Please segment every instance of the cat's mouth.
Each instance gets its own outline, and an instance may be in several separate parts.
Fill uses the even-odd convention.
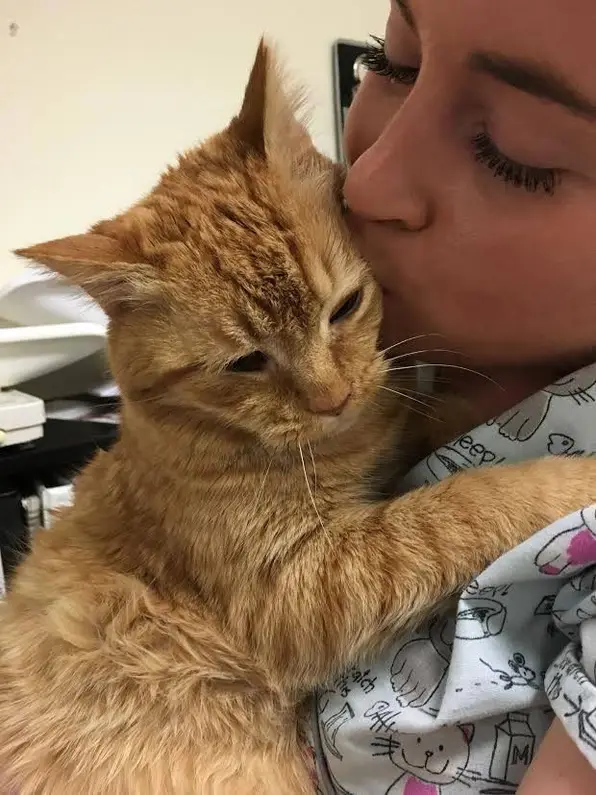
[[[434,768],[429,764],[432,760],[432,756],[426,758],[423,764],[416,764],[408,760],[404,752],[402,750],[402,755],[406,764],[410,767],[420,770],[424,770],[428,772],[433,775],[439,776],[445,773],[449,764],[446,760],[442,767],[438,768]]]
[[[439,769],[434,769],[428,765],[428,761],[424,764],[424,769],[433,774],[434,775],[440,775],[444,774],[448,766],[448,762],[444,762],[446,763]]]
[[[318,417],[312,422],[305,423],[296,436],[297,440],[306,443],[310,442],[315,443],[331,440],[351,430],[358,423],[363,411],[363,405],[358,403],[354,403],[348,405],[339,416]]]
[[[361,415],[363,407],[360,403],[350,402],[339,416],[331,417],[324,417],[320,418],[322,428],[330,435],[335,435],[351,428]]]
[[[310,421],[306,419],[304,430],[305,437],[310,437],[310,442],[319,439],[328,439],[342,434],[352,429],[372,407],[376,410],[381,407],[378,400],[380,384],[384,383],[384,373],[378,362],[372,362],[370,366],[361,374],[358,382],[352,383],[350,396],[341,412],[335,415],[310,417]]]

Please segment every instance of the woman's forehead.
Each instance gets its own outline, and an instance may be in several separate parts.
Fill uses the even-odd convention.
[[[466,59],[474,51],[490,51],[512,59],[533,59],[552,70],[562,71],[563,75],[577,83],[578,88],[591,93],[596,106],[596,71],[593,67],[596,58],[593,47],[593,35],[596,28],[596,4],[591,0],[501,0],[451,0],[447,3],[438,3],[434,0],[391,0],[392,10],[389,27],[405,23],[423,40],[428,39],[439,45],[443,42],[457,44],[457,52]]]

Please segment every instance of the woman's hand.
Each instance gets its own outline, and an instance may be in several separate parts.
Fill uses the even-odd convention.
[[[596,771],[582,754],[567,733],[560,721],[556,719],[541,745],[530,769],[518,790],[517,795],[593,795],[596,791]]]

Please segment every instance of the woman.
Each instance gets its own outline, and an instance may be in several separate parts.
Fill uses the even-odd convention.
[[[408,478],[409,486],[442,478],[457,468],[552,453],[587,454],[596,452],[596,367],[590,367],[596,357],[596,74],[593,51],[596,11],[594,0],[393,0],[384,44],[369,56],[370,71],[358,93],[347,124],[346,148],[351,166],[344,191],[354,234],[384,288],[387,345],[413,338],[395,349],[397,367],[409,364],[402,354],[422,348],[452,349],[466,358],[459,363],[483,373],[483,379],[453,366],[457,360],[441,359],[450,389],[470,410],[455,433],[464,434],[426,459]],[[332,792],[417,794],[510,793],[533,795],[596,793],[596,519],[593,508],[549,528],[490,568],[462,595],[455,623],[437,621],[399,644],[369,670],[354,670],[319,698],[316,742],[323,760],[322,786]]]

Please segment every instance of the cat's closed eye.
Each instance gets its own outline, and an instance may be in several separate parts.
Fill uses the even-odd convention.
[[[363,289],[359,289],[352,292],[334,311],[330,318],[330,324],[334,324],[346,318],[355,312],[359,307],[361,303],[363,295]]]
[[[240,373],[250,373],[261,372],[267,364],[268,358],[265,354],[260,351],[255,351],[255,352],[239,358],[229,363],[226,368],[227,372]]]

